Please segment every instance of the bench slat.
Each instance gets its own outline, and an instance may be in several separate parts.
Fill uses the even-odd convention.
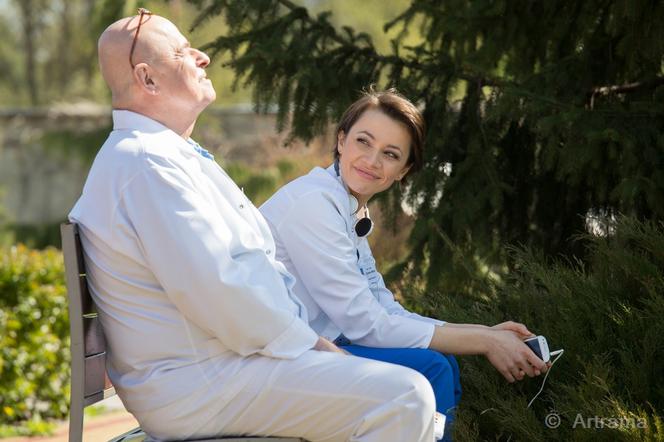
[[[100,321],[98,317],[83,317],[84,341],[84,355],[87,357],[106,352],[107,348],[105,339]]]
[[[97,315],[96,307],[93,302],[86,280],[86,274],[79,274],[77,283],[77,287],[80,294],[81,306],[82,315]]]
[[[105,386],[105,367],[106,353],[100,353],[95,355],[86,357],[85,360],[85,371],[84,394],[86,400],[96,394],[103,393]]]

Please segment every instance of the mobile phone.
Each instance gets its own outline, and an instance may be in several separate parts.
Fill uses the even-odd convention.
[[[550,354],[548,344],[545,338],[540,335],[524,340],[524,343],[541,359],[545,362],[549,362],[550,358]]]

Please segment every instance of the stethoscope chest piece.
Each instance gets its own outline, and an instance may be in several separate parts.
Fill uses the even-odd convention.
[[[372,232],[373,228],[373,223],[371,219],[367,217],[360,218],[362,219],[357,220],[354,226],[355,231],[358,237],[363,237],[367,236]]]
[[[356,220],[354,224],[354,229],[357,236],[361,238],[367,236],[372,232],[373,228],[373,223],[369,216],[369,211],[367,206],[364,206],[364,216],[361,218]],[[357,199],[353,195],[349,195],[350,203],[350,209],[352,214],[357,213],[359,205]]]

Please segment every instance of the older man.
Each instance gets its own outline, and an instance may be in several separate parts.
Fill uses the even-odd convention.
[[[124,403],[148,433],[159,439],[177,439],[227,434],[300,436],[312,441],[432,441],[434,397],[426,379],[410,369],[345,355],[307,326],[306,310],[292,294],[293,279],[274,257],[274,241],[262,216],[209,154],[189,137],[199,114],[215,97],[215,90],[204,72],[210,58],[190,44],[170,21],[142,10],[140,15],[123,19],[106,28],[98,43],[101,72],[112,92],[114,129],[97,155],[81,196],[69,218],[80,225],[90,286],[110,347],[107,371]]]

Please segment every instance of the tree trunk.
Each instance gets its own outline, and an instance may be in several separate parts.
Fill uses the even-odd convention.
[[[62,8],[60,26],[60,37],[59,48],[64,49],[59,52],[58,73],[57,83],[61,94],[66,95],[71,77],[71,52],[66,49],[71,47],[72,34],[71,25],[71,18],[72,10],[70,1],[62,1]]]
[[[25,77],[27,81],[30,102],[33,106],[39,104],[39,91],[36,76],[35,43],[36,26],[35,25],[35,15],[36,11],[34,9],[33,0],[23,0],[17,2],[20,8],[22,17],[24,47],[25,51]]]

